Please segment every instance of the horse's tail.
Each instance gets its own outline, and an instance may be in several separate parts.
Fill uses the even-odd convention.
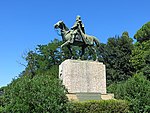
[[[96,37],[92,38],[95,40],[93,40],[98,48],[99,46],[100,48],[100,42]]]
[[[95,37],[94,36],[94,41],[98,49],[102,51],[103,49],[102,45],[101,45],[99,40]]]

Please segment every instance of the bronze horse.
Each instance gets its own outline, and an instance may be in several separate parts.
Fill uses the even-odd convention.
[[[58,21],[54,26],[55,29],[60,29],[61,33],[62,39],[64,42],[61,46],[61,48],[65,46],[69,49],[70,52],[72,57],[70,58],[73,58],[72,50],[71,49],[71,45],[76,46],[82,47],[82,51],[80,57],[81,59],[82,57],[83,56],[85,52],[85,48],[87,47],[93,49],[96,54],[96,60],[98,59],[97,54],[97,52],[95,48],[94,47],[95,44],[98,48],[100,46],[100,42],[99,41],[96,37],[85,34],[81,32],[80,28],[76,29],[78,30],[77,33],[78,33],[74,39],[73,36],[74,34],[73,30],[69,30],[66,26],[63,21]]]

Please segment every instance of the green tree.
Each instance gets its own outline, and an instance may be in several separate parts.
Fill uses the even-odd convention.
[[[150,79],[150,22],[149,22],[145,24],[137,31],[137,32],[134,36],[135,39],[137,39],[137,41],[134,45],[134,48],[132,52],[131,59],[132,64],[136,70],[136,73],[140,73],[140,72],[144,73],[144,77],[145,75],[149,81]]]
[[[150,97],[149,99],[150,95],[150,81],[147,80],[142,73],[140,73],[133,76],[133,77],[128,79],[127,81],[123,82],[122,82],[119,84],[113,84],[108,87],[108,92],[114,93],[116,99],[121,99],[125,100],[124,99],[129,101],[130,103],[130,111],[134,112],[135,113],[149,113],[150,111]]]
[[[3,93],[4,95],[4,89],[7,87],[5,86],[6,87],[1,87],[0,90],[0,113],[4,111],[4,102],[5,104]]]
[[[141,43],[137,42],[134,44],[134,48],[132,52],[131,59],[132,64],[136,70],[137,73],[143,72],[145,76],[146,76],[149,81],[150,79],[150,40],[146,41]]]
[[[40,73],[43,73],[44,71],[51,70],[51,68],[55,70],[59,70],[58,69],[58,65],[62,62],[63,58],[63,56],[59,47],[60,46],[62,42],[56,39],[53,40],[55,41],[50,41],[52,42],[46,45],[38,45],[35,51],[30,51],[28,52],[26,57],[25,58],[26,62],[27,60],[27,65],[25,71],[20,75],[31,75],[33,77],[36,75]],[[55,69],[54,68],[55,66]]]
[[[134,37],[137,41],[141,43],[141,42],[145,41],[150,40],[150,22],[148,22],[142,26],[137,32],[134,36]]]
[[[129,36],[127,32],[124,32],[121,37],[117,37],[109,38],[107,44],[103,44],[102,47],[103,49],[101,51],[102,60],[106,66],[107,78],[107,84],[109,85],[114,82],[118,82],[121,81],[126,80],[130,77],[131,77],[134,70],[131,64],[131,62],[129,62],[132,49],[133,49],[133,45],[132,43],[133,41]]]

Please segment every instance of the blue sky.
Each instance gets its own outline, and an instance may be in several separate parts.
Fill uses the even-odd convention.
[[[25,60],[21,57],[24,56],[27,51],[32,50],[39,44],[47,44],[55,38],[62,39],[56,33],[53,26],[57,21],[62,20],[64,21],[66,25],[70,28],[74,24],[76,16],[80,15],[85,26],[86,33],[98,37],[101,42],[106,43],[108,38],[117,35],[121,35],[123,31],[128,31],[130,36],[132,39],[138,29],[144,24],[150,20],[150,7],[149,9],[150,0],[90,0],[73,0],[75,1],[67,0],[0,0],[0,87],[6,85],[11,82],[12,78],[16,77],[19,73],[23,71],[25,67],[19,64],[20,63],[25,64]]]

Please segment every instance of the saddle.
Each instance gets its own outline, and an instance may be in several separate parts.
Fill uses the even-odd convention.
[[[77,29],[73,30],[69,30],[71,33],[72,37],[70,41],[72,44],[75,40],[75,42],[80,42],[90,45],[90,44],[89,40],[86,39],[85,34],[81,33],[83,32],[79,30],[81,29]]]
[[[78,33],[79,34],[75,34],[74,40],[79,42],[83,42],[83,37]]]

